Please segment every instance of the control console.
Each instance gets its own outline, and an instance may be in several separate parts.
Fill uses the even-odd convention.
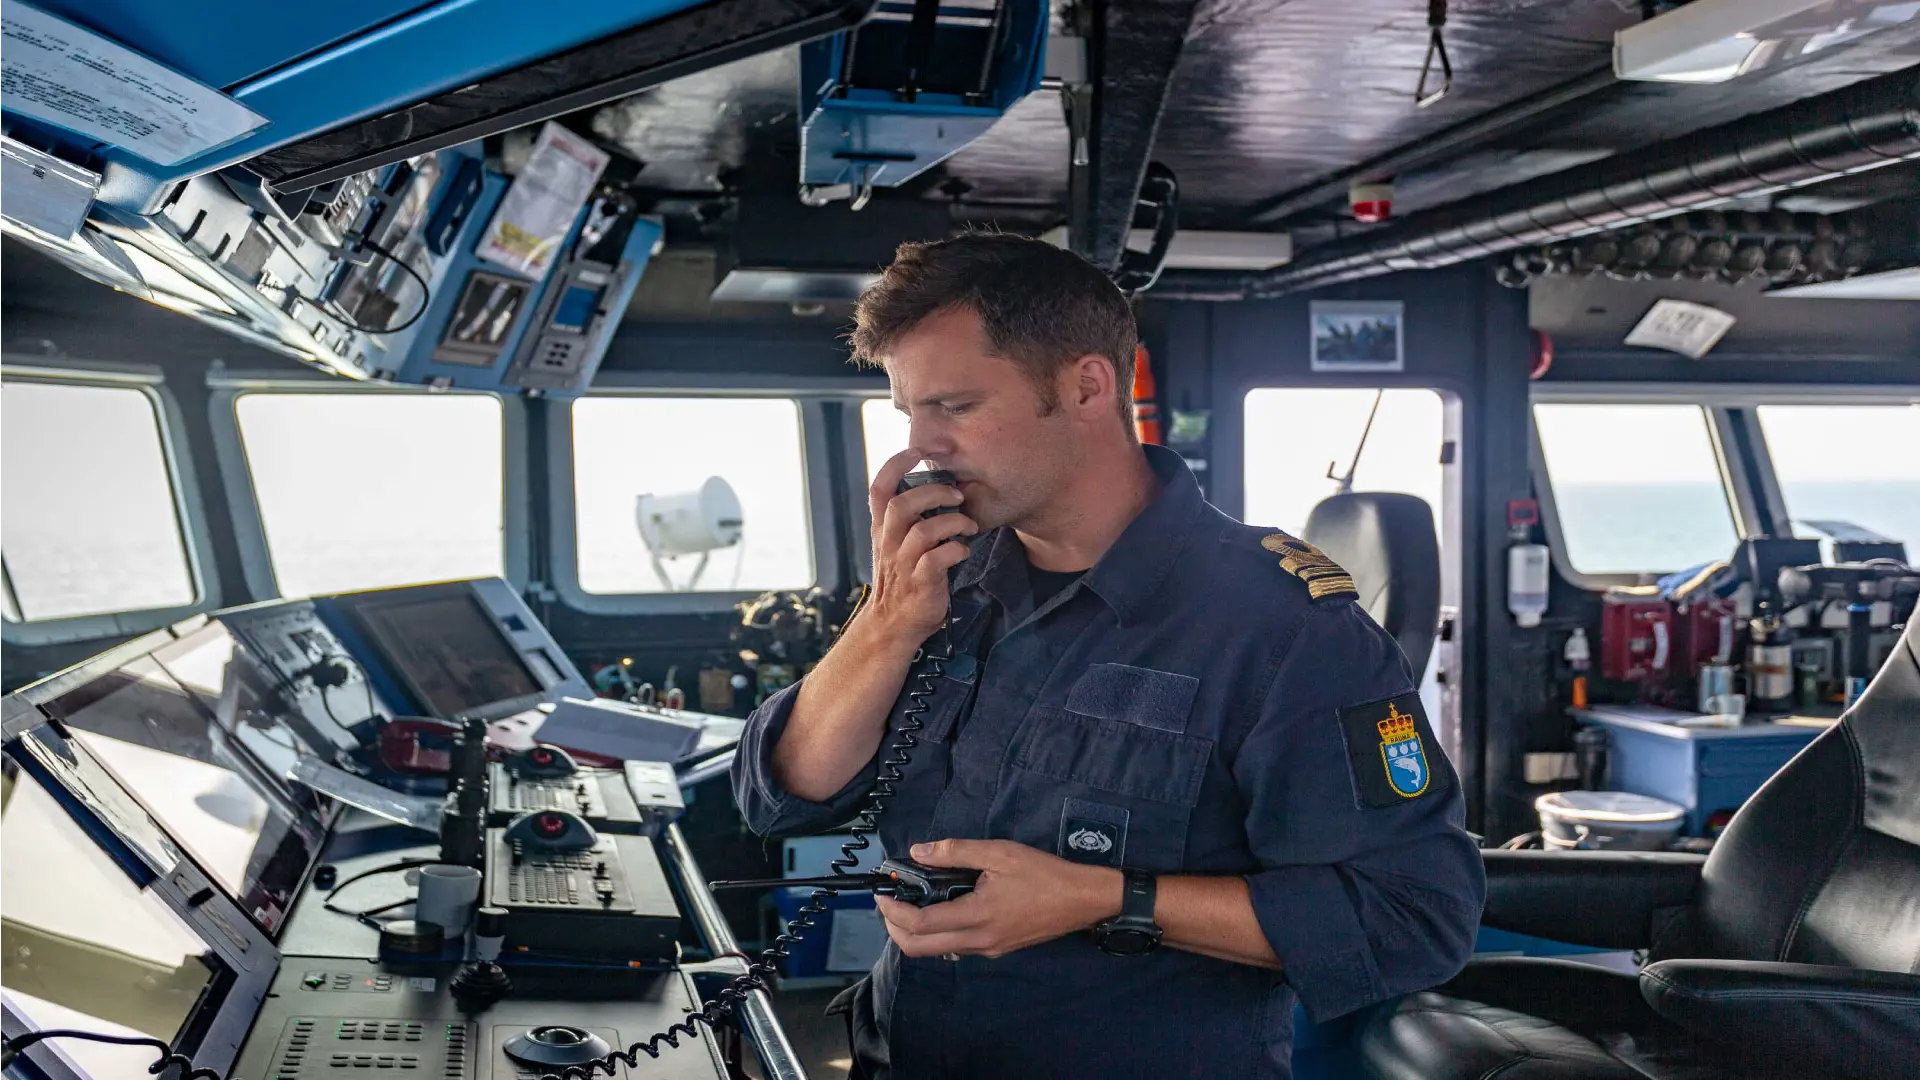
[[[542,810],[522,814],[503,829],[489,829],[484,891],[488,905],[506,910],[507,948],[533,953],[615,960],[671,963],[677,959],[679,911],[652,842],[645,837],[599,833],[579,815],[560,810]]]
[[[563,748],[542,744],[511,753],[505,761],[492,764],[489,770],[489,825],[502,828],[523,814],[546,810],[565,811],[584,820],[597,831],[629,835],[657,836],[683,813],[684,802],[673,767],[663,762],[627,762],[621,771],[583,767]]]
[[[550,994],[511,996],[478,1011],[463,1011],[448,990],[450,965],[431,965],[403,972],[352,961],[287,959],[276,978],[233,1072],[238,1077],[284,1077],[295,1080],[530,1080],[599,1058],[680,1021],[700,1003],[687,976],[679,971],[631,973],[622,984],[579,995],[593,1000],[553,1000]],[[713,1039],[690,1039],[651,1062],[643,1057],[644,1073],[617,1065],[612,1077],[707,1080],[727,1074]]]

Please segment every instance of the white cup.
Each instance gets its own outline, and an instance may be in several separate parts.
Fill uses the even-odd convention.
[[[449,939],[463,935],[472,919],[482,881],[481,871],[465,866],[446,864],[433,864],[421,867],[410,875],[417,878],[418,894],[415,913],[418,920],[440,925]]]

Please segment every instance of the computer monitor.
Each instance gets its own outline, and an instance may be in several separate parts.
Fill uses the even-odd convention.
[[[530,707],[547,689],[466,583],[457,583],[392,591],[341,596],[332,599],[355,622],[419,706],[434,716],[448,718],[485,713],[503,702],[518,703],[518,708]]]
[[[310,801],[311,793],[286,777],[300,755],[314,752],[328,764],[340,764],[341,751],[358,745],[351,728],[376,714],[379,708],[366,681],[360,678],[357,692],[298,696],[287,691],[272,667],[222,622],[211,621],[154,650],[151,657],[212,716],[221,730],[231,733],[261,764],[286,797],[296,802]],[[339,655],[329,658],[351,669],[358,667],[350,657]],[[307,707],[317,697],[318,707]]]
[[[4,1001],[9,1031],[64,1028],[124,1036],[150,1036],[190,1053],[202,1033],[197,1019],[232,988],[235,976],[216,951],[151,888],[143,888],[80,825],[50,789],[10,756],[0,759],[0,845],[4,846],[7,872],[0,879],[0,1000]],[[41,1044],[30,1053],[39,1061],[57,1061],[87,1080],[144,1076],[159,1055],[152,1048],[63,1040]]]
[[[221,890],[269,935],[277,934],[324,841],[331,810],[328,800],[285,776],[296,756],[312,750],[269,697],[257,694],[258,676],[241,674],[252,665],[243,651],[222,651],[214,638],[197,635],[111,666],[37,703],[47,717],[61,722],[79,745],[92,754],[194,860]],[[199,682],[199,692],[186,689],[161,658]]]

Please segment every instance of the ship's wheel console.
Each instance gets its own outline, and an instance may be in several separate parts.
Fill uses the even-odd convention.
[[[738,1029],[680,1038],[652,1059],[633,1045],[686,1020],[745,967],[675,823],[682,804],[672,762],[628,762],[623,769],[590,768],[556,746],[489,747],[486,722],[548,694],[579,693],[579,681],[530,614],[493,592],[461,582],[412,597],[371,594],[250,608],[199,619],[133,641],[5,698],[4,780],[4,1027],[8,1039],[55,1028],[160,1040],[198,1067],[246,1080],[537,1080],[572,1067],[618,1077],[717,1078],[740,1074],[741,1054],[756,1053],[764,1076],[803,1077],[762,993],[743,1002]],[[59,1038],[32,1043],[6,1067],[7,1080],[96,1080],[146,1074],[153,1048]],[[435,656],[486,659],[517,665],[504,675],[426,671]],[[382,757],[381,730],[405,720],[436,741]],[[460,637],[458,651],[404,638],[408,629]],[[508,694],[505,703],[457,700],[462,686]],[[443,618],[437,631],[405,617],[425,605]],[[329,796],[327,777],[348,777],[348,803]],[[474,624],[445,626],[450,612],[475,612]]]

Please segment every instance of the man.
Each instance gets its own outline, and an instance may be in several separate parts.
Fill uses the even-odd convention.
[[[1244,526],[1209,506],[1179,456],[1136,442],[1130,404],[1137,330],[1125,297],[1083,259],[1037,241],[995,234],[905,246],[857,311],[855,358],[885,366],[896,406],[909,415],[911,448],[885,463],[872,486],[873,588],[833,649],[802,682],[772,697],[749,719],[735,772],[736,797],[751,828],[763,835],[832,829],[861,809],[903,714],[924,703],[917,740],[878,828],[886,851],[932,865],[981,869],[974,893],[924,908],[878,899],[891,944],[851,1002],[857,1076],[1013,1078],[1288,1077],[1295,999],[1318,1021],[1451,978],[1470,955],[1485,885],[1456,779],[1422,714],[1411,669],[1394,641],[1355,605],[1351,580],[1316,550],[1280,532]],[[895,489],[920,459],[956,474],[958,484]],[[932,636],[931,651],[954,651],[938,677],[914,655]]]

